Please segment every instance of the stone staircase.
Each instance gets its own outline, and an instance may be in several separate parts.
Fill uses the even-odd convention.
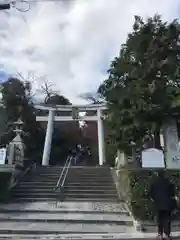
[[[18,202],[47,201],[55,201],[57,197],[57,192],[53,191],[54,186],[55,187],[58,180],[63,167],[61,166],[40,166],[42,167],[38,167],[26,176],[20,184],[20,185],[13,189],[12,194],[12,201],[14,202]]]
[[[69,171],[67,178],[67,181],[65,182],[64,193],[64,199],[67,201],[79,201],[112,202],[116,202],[118,201],[117,192],[111,173],[108,167],[81,167],[77,166],[79,167],[72,167]]]
[[[64,189],[64,201],[59,201],[58,192],[52,191],[59,177],[61,171],[61,167],[56,166],[54,167],[44,167],[38,168],[32,173],[27,176],[21,184],[13,192],[13,198],[11,203],[0,205],[0,239],[65,239],[69,238],[74,239],[122,239],[133,238],[138,239],[143,238],[141,234],[136,232],[133,226],[133,220],[128,211],[125,202],[118,200],[115,186],[110,171],[107,167],[72,167],[69,172],[67,180]]]

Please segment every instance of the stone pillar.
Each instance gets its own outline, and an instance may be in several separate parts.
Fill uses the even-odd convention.
[[[9,146],[8,147],[8,164],[10,164],[10,165],[14,163],[13,160],[14,162],[14,143],[10,142]]]
[[[45,141],[44,146],[43,157],[42,161],[42,165],[47,166],[45,165],[49,165],[49,161],[50,157],[51,147],[52,137],[54,125],[54,110],[50,110],[49,113],[48,121],[47,125]]]
[[[98,138],[98,144],[99,160],[99,165],[103,165],[105,161],[105,156],[104,141],[104,132],[103,125],[102,114],[102,110],[100,109],[97,110],[97,115],[98,119],[97,122]]]

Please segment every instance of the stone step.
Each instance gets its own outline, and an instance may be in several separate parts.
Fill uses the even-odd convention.
[[[10,221],[2,221],[0,225],[0,234],[51,234],[72,233],[119,233],[134,232],[134,227],[125,225],[120,226],[115,224],[96,224],[90,223],[92,224],[86,223],[81,224],[79,223],[57,223],[45,222],[37,223],[38,222],[31,223],[27,222],[29,221],[18,222],[14,221],[13,223]]]
[[[109,182],[108,180],[108,182],[92,181],[75,181],[77,180],[72,181],[66,180],[65,183],[65,185],[69,185],[84,186],[97,186],[102,187],[109,186],[107,187],[112,186],[110,187],[115,188],[115,184],[113,182]]]
[[[71,214],[71,215],[76,214],[80,215],[85,214],[96,215],[100,215],[100,216],[104,215],[108,217],[108,215],[117,215],[118,217],[121,216],[130,216],[130,213],[126,210],[124,209],[120,211],[105,211],[101,210],[97,211],[95,210],[91,211],[85,210],[72,210],[74,209],[67,210],[63,209],[65,210],[58,209],[60,208],[53,209],[47,210],[49,209],[18,209],[0,208],[0,214],[10,214],[11,217],[13,213],[14,213],[18,215],[22,214],[24,217],[24,214],[57,214],[55,215],[60,214],[66,215]]]
[[[43,165],[39,166],[36,166],[36,170],[38,171],[42,171],[49,170],[47,171],[51,170],[62,169],[65,167],[63,165],[59,166],[58,165],[54,166],[48,166],[50,165],[46,166],[41,166]]]
[[[48,168],[35,168],[34,171],[39,173],[42,172],[42,173],[45,172],[52,172],[50,171],[54,172],[52,171],[57,171],[61,172],[63,169],[63,167],[54,167],[56,168],[52,167],[54,168],[50,167]]]
[[[113,194],[117,195],[117,191],[116,190],[99,189],[100,190],[96,189],[84,189],[64,188],[64,192],[67,193],[73,193],[82,194],[80,193],[87,194],[95,193],[106,194]],[[41,193],[45,193],[54,192],[53,188],[18,188],[11,191],[14,193],[34,193],[38,192]],[[58,193],[58,188],[57,191]]]
[[[49,173],[51,174],[52,173],[61,173],[63,169],[61,168],[57,168],[59,169],[38,169],[40,170],[35,169],[32,174],[45,174],[45,175]]]
[[[26,203],[41,202],[45,202],[54,201],[54,202],[56,201],[56,197],[44,197],[44,196],[40,198],[29,196],[31,197],[27,197],[21,196],[22,197],[17,196],[19,197],[15,197],[9,201],[11,202],[9,203]]]
[[[30,181],[22,181],[20,184],[20,186],[25,185],[42,186],[40,185],[44,186],[43,185],[47,186],[51,186],[54,185],[54,187],[57,183],[57,181],[48,181],[50,182],[46,181],[42,181],[44,182],[38,181],[34,181],[36,182]]]
[[[60,177],[50,177],[52,176],[45,178],[47,177],[40,177],[28,178],[23,181],[26,182],[49,182],[50,180],[50,182],[54,181],[52,182],[56,181],[57,182],[59,178]]]
[[[46,171],[55,170],[61,170],[65,167],[63,166],[45,166],[47,167],[43,166],[39,166],[41,167],[36,166],[36,170],[39,171],[44,171],[48,170]]]
[[[64,191],[65,193],[69,193],[73,194],[74,193],[81,194],[81,193],[89,195],[87,194],[95,194],[93,193],[97,194],[101,194],[99,195],[104,194],[110,194],[117,195],[117,191],[114,189],[110,190],[104,189],[97,190],[99,189],[87,189],[89,188],[85,189],[80,189],[76,188],[78,189],[74,189],[70,188],[72,189],[65,188]]]
[[[73,171],[69,170],[68,175],[73,176],[93,176],[91,177],[98,176],[109,177],[111,176],[111,172],[110,171],[106,172],[98,171],[93,171],[89,172],[85,171],[78,172],[80,171]]]
[[[97,174],[99,175],[92,175],[82,174],[84,175],[80,174],[79,175],[75,174],[68,174],[68,178],[74,178],[87,179],[91,179],[96,178],[94,179],[98,178],[96,179],[103,179],[101,178],[109,180],[113,179],[112,178],[112,177],[108,175],[109,176],[105,175],[104,176],[102,175]]]
[[[37,179],[39,178],[40,179],[49,179],[54,178],[59,179],[59,176],[61,175],[57,174],[50,174],[48,175],[28,175],[26,179],[31,180],[38,178]]]
[[[111,176],[111,172],[108,170],[109,171],[104,171],[96,170],[98,171],[93,170],[91,171],[87,171],[81,170],[83,171],[78,171],[72,170],[70,169],[68,173],[69,175],[73,175],[76,176],[81,175],[86,176],[84,175],[91,176],[101,176],[101,175],[105,177],[106,176]]]
[[[96,166],[86,166],[88,165],[81,166],[73,165],[71,168],[71,170],[109,170],[109,167],[107,166],[98,166],[100,165]]]
[[[67,177],[67,181],[70,182],[78,182],[76,183],[81,182],[79,183],[84,182],[90,183],[93,182],[100,183],[104,183],[104,186],[106,183],[110,183],[113,184],[114,182],[112,178],[108,179],[97,177],[99,178],[83,178],[75,177],[77,178],[73,177],[74,178]]]
[[[82,185],[80,184],[85,185],[85,183],[87,187],[88,186],[91,184],[92,185],[99,185],[104,186],[108,185],[106,186],[112,185],[110,186],[115,186],[114,182],[112,181],[107,181],[97,180],[99,181],[95,180],[88,180],[80,181],[76,181],[76,179],[72,180],[67,179],[66,182],[68,184],[73,184]]]
[[[108,188],[112,189],[116,189],[114,184],[107,183],[105,186],[103,183],[98,183],[94,182],[90,183],[83,182],[85,183],[70,182],[66,181],[68,182],[65,182],[65,187],[70,187],[79,188],[83,187],[81,188],[93,188],[91,189],[95,188],[99,189],[101,188],[106,189],[104,188],[108,189]],[[25,181],[27,182],[22,182],[21,181],[20,186],[25,187],[31,187],[33,188],[37,186],[39,187],[43,186],[41,187],[47,186],[52,187],[50,186],[54,187],[56,186],[58,181],[54,181],[48,182],[44,181],[40,182],[40,181],[35,182],[29,181]]]
[[[36,172],[38,173],[30,173],[32,174],[28,176],[37,177],[39,177],[37,176],[42,177],[56,176],[60,176],[61,174],[61,172],[57,171],[59,172],[57,172],[51,171],[53,172],[41,173]]]
[[[111,174],[110,170],[109,169],[105,171],[103,169],[103,171],[100,169],[85,170],[83,169],[81,170],[69,169],[69,172],[67,173],[74,175],[82,175],[80,174],[87,175],[100,175],[102,174],[104,176],[110,176]]]
[[[126,233],[99,233],[89,233],[91,234],[83,233],[73,233],[67,234],[69,233],[59,234],[34,234],[0,234],[0,239],[7,240],[36,240],[70,240],[68,239],[75,240],[101,240],[137,240],[141,239],[152,240],[156,240],[156,234],[154,233],[149,234],[145,234],[134,232],[128,232]],[[180,234],[179,232],[171,234],[173,235],[173,239],[180,239]]]
[[[111,173],[108,173],[104,172],[106,173],[99,172],[101,173],[97,172],[92,172],[88,173],[84,172],[73,172],[69,171],[68,174],[68,175],[73,176],[78,176],[87,177],[85,176],[92,177],[102,176],[105,177],[111,177]]]
[[[81,197],[82,195],[86,197],[90,197],[90,198],[94,196],[97,197],[95,196],[108,197],[117,197],[117,192],[115,191],[97,191],[93,190],[89,191],[87,190],[79,191],[78,189],[73,191],[71,190],[64,190],[64,192],[63,192],[65,196],[67,196],[72,197],[70,196],[77,197],[75,196],[79,197],[79,196]]]
[[[59,178],[60,177],[60,173],[52,173],[48,174],[36,174],[27,176],[30,178],[28,179],[39,178],[46,178],[44,179],[49,178],[55,177],[53,178]]]
[[[67,189],[71,190],[72,188],[72,190],[76,189],[83,190],[89,189],[90,190],[105,191],[107,190],[107,191],[111,190],[116,191],[116,190],[115,186],[110,185],[106,186],[90,185],[78,185],[78,186],[75,184],[69,185],[71,184],[66,183],[64,188]]]
[[[41,197],[27,196],[29,197],[21,196],[22,197],[17,196],[19,197],[15,197],[9,202],[14,203],[25,203],[40,202],[44,202],[55,201],[53,202],[61,201],[70,202],[74,201],[79,202],[86,202],[90,201],[93,202],[97,202],[108,203],[106,202],[115,203],[119,203],[119,201],[116,197],[112,198],[104,198],[100,197],[88,198],[83,197],[83,198],[78,197],[73,197],[63,196],[61,200],[61,196],[53,197],[49,196],[47,197],[45,196]]]
[[[105,169],[97,168],[98,169],[94,168],[83,168],[79,167],[81,168],[71,168],[69,169],[69,173],[74,173],[72,174],[76,173],[79,174],[77,173],[82,174],[80,173],[86,174],[84,173],[91,174],[99,174],[97,173],[109,174],[110,172],[110,170],[109,169]]]
[[[50,197],[48,196],[52,197],[54,196],[55,198],[58,194],[59,193],[52,191],[48,191],[50,192],[45,193],[47,192],[14,192],[13,198],[14,197],[26,197],[24,196],[30,197],[28,196],[32,197],[37,198],[35,197],[39,198],[46,197]]]
[[[90,190],[103,191],[107,191],[105,190],[110,191],[108,190],[116,191],[116,189],[113,185],[113,188],[110,184],[110,186],[96,186],[98,185],[93,186],[85,185],[87,186],[83,185],[84,186],[80,185],[77,188],[76,185],[71,185],[65,184],[64,189],[70,190],[74,190],[73,191],[77,189],[81,191],[84,190]],[[41,184],[39,185],[35,185],[34,184],[33,189],[39,190],[40,191],[44,189],[44,190],[48,189],[46,190],[52,190],[55,186],[56,185],[47,184],[49,185],[45,184]],[[26,184],[22,184],[22,183],[16,188],[15,188],[16,190],[21,189],[24,191],[24,190],[28,190],[30,187],[30,185]]]
[[[93,182],[89,183],[85,182],[79,182],[67,181],[65,184],[65,186],[71,186],[82,187],[86,187],[88,186],[93,187],[97,187],[95,186],[100,187],[108,187],[115,188],[115,184],[113,183],[109,183],[109,182],[105,184],[102,183],[104,182],[98,183],[100,182]]]
[[[42,181],[38,180],[34,181],[35,180],[23,180],[25,181],[21,182],[21,186],[23,184],[30,184],[35,185],[44,184],[51,185],[49,184],[53,185],[52,184],[56,185],[57,181],[57,180],[52,179],[54,180],[50,179],[48,180],[40,180]]]
[[[73,192],[75,193],[69,192],[65,192],[64,195],[61,195],[60,193],[52,191],[50,193],[50,191],[48,192],[14,192],[13,197],[13,198],[30,197],[36,198],[53,197],[63,196],[68,198],[79,199],[79,198],[84,199],[92,199],[96,198],[100,199],[103,198],[108,199],[117,198],[117,194],[105,193],[85,193],[83,192],[79,193]]]
[[[40,184],[36,183],[38,184],[30,183],[24,183],[22,181],[20,185],[15,187],[14,189],[22,188],[23,189],[28,188],[28,189],[32,188],[36,188],[40,189],[41,188],[46,188],[47,186],[47,190],[48,189],[52,188],[51,189],[55,188],[56,184],[57,186],[57,182],[55,183],[48,183],[50,184],[46,183],[38,183]]]
[[[46,184],[42,185],[35,185],[34,184],[33,189],[41,191],[46,190],[51,190],[56,186],[52,185],[49,185]],[[29,185],[23,184],[22,184],[16,188],[13,189],[16,190],[20,190],[21,189],[23,191],[27,191],[25,190],[31,189]]]
[[[48,178],[44,177],[35,177],[31,178],[27,178],[22,181],[25,182],[41,182],[41,181],[45,182],[58,181],[59,177],[46,177]]]
[[[116,203],[102,202],[97,201],[97,202],[86,201],[82,202],[75,201],[71,202],[49,201],[47,202],[42,200],[41,202],[23,203],[19,203],[1,204],[0,207],[0,211],[5,210],[23,210],[21,211],[30,210],[35,210],[48,211],[46,210],[53,211],[80,211],[85,211],[90,212],[88,211],[97,212],[103,212],[107,213],[108,212],[112,213],[127,212],[127,208],[126,204],[123,202]]]
[[[132,226],[133,224],[133,220],[131,217],[124,214],[123,213],[119,215],[111,213],[112,214],[100,213],[84,213],[86,212],[78,213],[65,213],[67,214],[55,212],[41,213],[21,212],[15,211],[17,212],[5,213],[0,213],[0,222],[4,221],[8,221],[21,222],[19,221],[25,222],[23,221],[30,222],[57,222],[61,223],[65,222],[72,223],[72,222],[79,223],[87,223],[108,224],[125,225]]]
[[[117,193],[115,192],[116,193],[112,193],[96,192],[86,193],[82,191],[82,192],[75,193],[77,192],[75,191],[73,192],[69,191],[65,191],[67,192],[63,192],[65,193],[69,196],[67,197],[73,197],[73,198],[75,197],[79,198],[77,197],[84,198],[89,198],[104,197],[108,198],[117,197]]]
[[[47,194],[51,193],[55,194],[55,192],[57,195],[58,191],[56,193],[51,187],[51,189],[42,189],[28,188],[24,189],[18,188],[20,189],[15,189],[11,192],[14,194],[25,194],[23,195],[30,194],[37,194],[35,193],[40,194]]]
[[[117,197],[112,198],[98,197],[99,196],[91,198],[90,197],[86,198],[88,197],[74,197],[64,196],[63,199],[63,201],[70,202],[74,201],[79,202],[77,201],[81,202],[85,202],[89,201],[94,202],[106,202],[117,203],[120,201],[117,198]]]

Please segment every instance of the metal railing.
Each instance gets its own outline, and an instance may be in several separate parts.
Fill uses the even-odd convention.
[[[57,191],[59,188],[59,192],[61,193],[63,188],[64,188],[64,186],[69,170],[72,164],[72,162],[74,159],[74,157],[70,155],[69,155],[66,160],[65,164],[62,170],[59,178],[55,188],[53,189]]]

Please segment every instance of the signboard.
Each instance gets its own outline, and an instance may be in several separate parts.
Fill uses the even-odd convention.
[[[164,134],[165,153],[166,167],[170,169],[180,169],[180,150],[178,136],[177,130],[177,126],[175,121],[171,120],[171,121],[163,126]]]
[[[0,164],[5,164],[6,156],[7,151],[6,148],[0,148]]]
[[[142,167],[145,168],[165,168],[164,156],[163,151],[153,148],[148,148],[150,149],[143,150],[142,153]]]

